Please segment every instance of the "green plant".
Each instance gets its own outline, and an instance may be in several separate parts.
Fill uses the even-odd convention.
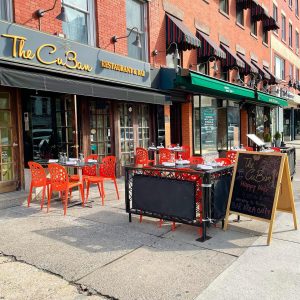
[[[264,142],[271,142],[271,134],[269,133],[265,133],[264,136]]]
[[[281,138],[281,134],[277,131],[274,135],[274,139],[276,140],[280,140]]]

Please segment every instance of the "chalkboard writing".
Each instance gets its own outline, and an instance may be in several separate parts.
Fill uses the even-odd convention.
[[[239,155],[236,170],[230,207],[230,211],[232,211],[269,220],[271,219],[275,196],[276,189],[278,182],[278,175],[281,164],[282,156],[253,154],[247,153],[239,153]]]

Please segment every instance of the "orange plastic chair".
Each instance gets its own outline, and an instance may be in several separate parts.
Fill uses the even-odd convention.
[[[245,146],[243,147],[248,151],[253,151],[254,150],[253,147]]]
[[[159,164],[162,164],[164,162],[168,162],[172,160],[172,153],[169,149],[163,148],[161,149],[159,149]]]
[[[196,164],[194,165],[199,164],[204,164],[204,160],[203,157],[192,156],[191,158],[190,156],[189,162],[190,160],[190,164]]]
[[[104,181],[107,180],[112,180],[114,183],[118,199],[119,201],[119,195],[118,188],[116,180],[116,175],[115,171],[116,163],[116,157],[114,156],[105,156],[107,157],[103,158],[102,163],[100,166],[100,172],[99,176],[93,176],[87,177],[86,181],[87,183],[87,195],[86,200],[88,200],[90,184],[93,183],[98,185],[99,192],[102,199],[102,205],[104,205],[105,192],[104,189]]]
[[[50,179],[46,177],[46,173],[43,167],[38,163],[30,161],[28,164],[30,168],[31,174],[31,178],[30,189],[27,201],[28,202],[28,206],[29,208],[32,197],[32,192],[33,188],[42,187],[42,192],[41,209],[43,209],[45,194],[46,189],[47,187],[47,192],[49,196],[49,191]]]
[[[63,198],[64,206],[64,215],[66,215],[68,200],[69,195],[69,191],[75,187],[79,187],[79,188],[81,195],[82,202],[82,206],[84,206],[84,193],[83,186],[82,182],[69,182],[68,174],[65,168],[58,164],[54,163],[48,165],[48,170],[49,168],[51,187],[50,185],[50,192],[48,195],[48,199],[47,212],[49,211],[50,207],[50,203],[53,191],[57,191],[61,193]]]
[[[96,176],[97,174],[96,175],[97,170],[97,166],[96,165],[93,165],[89,166],[84,166],[82,169],[83,181],[85,180],[87,176]],[[87,163],[89,159],[94,160],[98,160],[98,155],[96,154],[91,154],[85,158],[85,162]],[[70,181],[79,181],[79,175],[77,174],[75,175],[71,175],[70,177]]]
[[[149,160],[148,153],[148,152],[145,148],[137,147],[136,150],[136,156],[135,163],[137,164],[146,165],[146,166],[150,164],[148,163],[154,163],[154,160]]]
[[[227,151],[226,155],[226,159],[227,157],[231,162],[233,165],[236,161],[236,157],[237,153],[236,151],[230,151],[232,150],[228,151]]]
[[[231,160],[228,158],[217,158],[216,157],[215,162],[221,164],[223,166],[227,166],[232,164]]]
[[[178,154],[180,154],[182,159],[185,160],[189,160],[190,158],[190,146],[186,145],[182,145],[182,152]]]
[[[274,152],[281,152],[281,149],[278,147],[271,147],[272,150],[274,150]]]

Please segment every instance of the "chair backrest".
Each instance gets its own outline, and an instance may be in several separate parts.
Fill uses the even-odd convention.
[[[148,164],[148,152],[145,148],[137,147],[136,150],[136,155],[135,162],[136,164],[140,164],[145,165],[143,164]]]
[[[62,166],[58,164],[54,163],[50,164],[49,163],[48,167],[50,175],[51,185],[51,189],[54,191],[62,191],[66,190],[69,181],[68,178],[68,174],[65,168]]]
[[[165,148],[161,148],[163,149],[159,149],[159,164],[162,164],[163,162],[167,162],[171,160],[172,158],[172,154],[170,150]]]
[[[85,165],[82,169],[82,174],[88,176],[96,176],[97,174],[97,166],[95,163],[94,165],[86,166]]]
[[[230,159],[228,158],[217,158],[216,157],[215,162],[221,164],[223,166],[227,166],[232,164]]]
[[[88,162],[88,160],[97,160],[98,162],[98,154],[92,154],[88,155],[85,159],[85,162]]]
[[[115,170],[116,164],[116,157],[114,156],[107,156],[102,159],[102,163],[100,166],[100,176],[107,178],[112,178],[112,179],[116,178]]]
[[[245,146],[243,147],[248,151],[253,151],[254,150],[253,147]]]
[[[281,152],[281,149],[278,147],[272,147],[270,148],[276,152]]]
[[[227,151],[226,155],[226,159],[227,158],[232,162],[230,163],[234,163],[236,162],[236,158],[237,152],[235,151]]]
[[[204,160],[203,157],[192,156],[191,158],[190,156],[189,162],[190,160],[190,164],[204,164]]]
[[[183,160],[189,160],[190,156],[190,146],[186,145],[182,145],[182,150],[184,150],[180,153]]]
[[[30,161],[29,163],[28,161],[29,168],[30,166],[32,184],[35,186],[42,186],[46,185],[46,173],[43,167],[38,163]]]

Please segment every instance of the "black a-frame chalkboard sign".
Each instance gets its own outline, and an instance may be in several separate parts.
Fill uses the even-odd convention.
[[[290,176],[288,160],[286,154],[277,153],[255,152],[238,152],[232,180],[227,209],[224,229],[227,229],[229,213],[234,213],[270,223],[267,244],[269,245],[272,237],[272,229],[275,216],[276,210],[292,213],[293,215],[295,229],[297,229],[297,223],[292,186]]]

